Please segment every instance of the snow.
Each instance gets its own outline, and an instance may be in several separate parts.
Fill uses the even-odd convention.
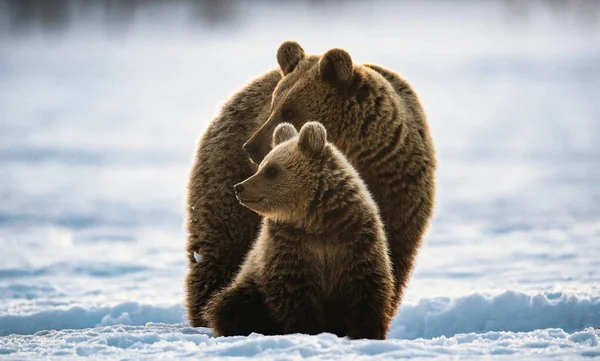
[[[388,336],[392,338],[413,340],[419,338],[451,337],[459,333],[485,333],[491,331],[527,332],[542,329],[557,327],[569,332],[579,331],[600,324],[600,297],[584,297],[571,294],[553,293],[529,295],[512,291],[506,291],[496,295],[489,295],[476,293],[456,298],[439,297],[430,299],[421,299],[417,304],[404,306],[395,318]],[[101,307],[76,304],[17,315],[7,314],[0,316],[0,337],[12,334],[33,334],[45,330],[77,329],[116,325],[131,325],[142,326],[148,323],[160,323],[177,324],[185,321],[182,304],[178,303],[165,305],[153,304],[141,304],[137,302],[124,302],[113,305]],[[19,287],[13,287],[13,298],[21,296]],[[12,295],[4,290],[4,294]]]
[[[560,359],[580,355],[584,357],[600,356],[597,332],[590,328],[570,334],[561,329],[553,328],[523,333],[496,331],[462,334],[451,337],[443,337],[413,341],[391,339],[383,341],[361,340],[352,341],[326,333],[315,336],[297,334],[291,335],[266,337],[256,334],[245,337],[212,337],[208,329],[194,329],[182,324],[149,323],[143,326],[120,325],[111,327],[106,326],[84,329],[52,331],[41,331],[33,335],[15,336],[2,342],[3,359],[16,360],[37,355],[46,357],[67,356],[85,356],[100,360],[129,357],[133,354],[143,358],[180,359],[229,359],[250,358],[288,360],[309,359],[395,359],[399,358],[428,359],[444,356],[449,357],[474,358],[509,355],[534,359],[550,356]]]
[[[311,8],[300,2],[277,7],[271,3],[235,4],[232,23],[201,26],[192,22],[183,3],[138,11],[121,38],[103,27],[106,22],[92,11],[70,21],[68,27],[43,34],[37,29],[22,34],[14,31],[0,0],[0,360],[84,357],[101,360],[130,359],[379,359],[586,359],[600,356],[600,267],[600,146],[596,139],[600,131],[600,44],[597,39],[599,25],[576,11],[598,14],[599,8],[555,8],[533,1],[518,9],[506,2],[377,2],[332,3]],[[425,104],[439,156],[437,209],[400,309],[385,341],[351,340],[330,335],[214,337],[209,329],[190,329],[183,313],[183,282],[187,262],[184,232],[185,186],[195,142],[220,105],[245,82],[275,65],[276,47],[286,39],[296,39],[312,54],[334,47],[346,47],[357,62],[380,63],[402,73],[412,82]],[[326,28],[327,37],[314,28]]]

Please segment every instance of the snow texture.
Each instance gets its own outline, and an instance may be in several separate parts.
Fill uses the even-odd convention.
[[[108,31],[93,4],[63,27],[46,33],[37,28],[21,34],[8,18],[7,3],[0,1],[0,360],[87,358],[97,360],[146,359],[380,359],[540,359],[573,360],[600,357],[600,142],[600,60],[599,23],[592,20],[600,7],[580,8],[546,6],[545,2],[468,1],[464,2],[334,2],[308,7],[305,3],[233,2],[233,19],[204,26],[190,21],[191,10],[177,1],[135,11],[129,26],[115,25],[123,35]],[[183,283],[186,267],[184,220],[187,177],[196,141],[221,104],[247,81],[274,66],[277,46],[288,38],[298,40],[309,53],[320,53],[332,47],[347,48],[356,62],[380,63],[405,75],[417,89],[427,111],[439,158],[437,208],[403,301],[386,341],[350,340],[329,334],[272,336],[214,337],[209,329],[188,327],[183,308]]]

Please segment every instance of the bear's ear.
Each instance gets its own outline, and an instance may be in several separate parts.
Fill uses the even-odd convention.
[[[281,143],[286,141],[298,135],[298,133],[292,124],[284,122],[277,125],[274,131],[273,136],[272,142],[271,146],[274,147]]]
[[[307,57],[303,49],[297,42],[291,41],[287,41],[281,44],[277,52],[277,60],[280,67],[281,71],[284,76],[292,72],[300,61],[301,60]]]
[[[298,143],[301,150],[313,156],[318,156],[324,151],[326,143],[327,137],[327,133],[325,127],[319,122],[313,122],[315,121],[305,123],[300,130]]]
[[[349,53],[342,49],[329,49],[319,61],[319,71],[322,79],[336,86],[346,86],[351,84],[354,74],[354,67],[352,64],[352,59]]]
[[[351,84],[354,73],[353,63],[349,53],[342,49],[335,48],[327,51],[322,57],[319,62],[319,71],[322,79],[336,86],[346,86]]]

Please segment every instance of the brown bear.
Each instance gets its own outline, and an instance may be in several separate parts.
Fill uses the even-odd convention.
[[[259,235],[232,284],[215,295],[208,303],[205,317],[217,335],[247,335],[253,332],[268,334],[302,333],[313,334],[328,332],[352,338],[384,339],[394,312],[392,301],[394,294],[394,284],[387,242],[378,209],[363,181],[341,152],[328,142],[325,128],[319,122],[306,122],[299,132],[289,123],[279,124],[274,131],[272,143],[274,148],[264,159],[254,175],[233,187],[240,203],[264,217]]]
[[[270,139],[274,129],[280,122],[288,122],[299,128],[307,121],[318,119],[326,128],[331,142],[349,159],[367,185],[379,207],[387,235],[395,280],[394,309],[399,304],[413,268],[414,261],[433,212],[435,196],[435,178],[436,164],[435,151],[423,108],[415,92],[409,83],[394,72],[378,66],[355,64],[348,53],[341,49],[331,49],[321,56],[308,56],[297,42],[284,42],[277,51],[277,58],[283,77],[274,90],[269,119],[245,144],[245,148],[255,163],[260,163],[270,149]]]
[[[269,114],[269,106],[273,90],[281,77],[280,71],[274,69],[259,77],[232,96],[209,125],[197,145],[195,159],[189,175],[187,203],[187,245],[188,271],[185,282],[187,316],[192,327],[207,326],[201,315],[201,310],[213,293],[229,283],[233,279],[257,234],[260,224],[260,217],[255,213],[239,205],[231,191],[232,186],[252,175],[256,169],[242,148],[243,143],[265,122]]]

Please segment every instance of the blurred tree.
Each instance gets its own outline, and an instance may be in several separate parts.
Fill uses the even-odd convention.
[[[158,27],[162,26],[160,18],[178,17],[187,16],[193,23],[208,27],[223,26],[231,26],[244,7],[254,3],[247,0],[102,0],[95,1],[87,0],[0,0],[0,10],[7,9],[8,14],[0,17],[0,22],[8,20],[8,28],[17,33],[28,33],[32,30],[38,29],[43,32],[54,32],[64,30],[76,20],[86,22],[96,19],[103,19],[100,23],[110,33],[123,33],[132,25],[139,13],[151,14]],[[578,26],[599,27],[600,1],[589,0],[499,0],[491,3],[500,4],[500,9],[504,9],[507,20],[512,23],[528,23],[534,14],[545,11],[555,19]],[[272,6],[284,6],[292,1],[303,3],[307,6],[316,8],[325,5],[341,6],[358,0],[296,0],[286,1],[262,0]],[[405,0],[409,2],[418,0]],[[463,2],[459,6],[465,6]]]

